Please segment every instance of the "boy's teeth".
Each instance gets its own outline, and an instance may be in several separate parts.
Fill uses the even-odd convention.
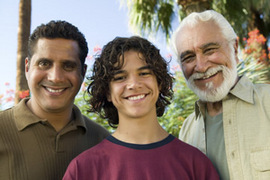
[[[134,96],[127,98],[130,100],[138,100],[144,98],[145,95],[140,95],[138,96]]]
[[[62,92],[64,89],[59,89],[55,90],[50,88],[47,88],[48,91],[54,93]]]

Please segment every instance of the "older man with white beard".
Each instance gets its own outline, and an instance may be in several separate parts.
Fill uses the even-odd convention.
[[[238,77],[236,68],[238,61],[238,43],[237,36],[228,21],[220,14],[212,10],[208,10],[200,13],[192,13],[183,20],[173,36],[173,45],[176,51],[186,82],[190,89],[196,93],[199,98],[195,105],[195,110],[185,121],[181,129],[179,136],[180,139],[198,148],[208,156],[216,168],[219,174],[221,179],[235,179],[239,180],[270,179],[270,84],[253,84],[246,76]]]

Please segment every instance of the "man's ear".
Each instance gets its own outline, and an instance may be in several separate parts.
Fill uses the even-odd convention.
[[[28,72],[30,64],[28,57],[26,57],[25,60],[25,72]]]
[[[239,63],[238,52],[238,39],[236,39],[233,46],[234,50],[235,59],[237,64]]]
[[[83,77],[85,77],[87,69],[87,64],[84,64],[83,67]]]
[[[28,79],[28,74],[30,66],[30,61],[28,57],[26,57],[25,60],[25,74],[27,81]]]

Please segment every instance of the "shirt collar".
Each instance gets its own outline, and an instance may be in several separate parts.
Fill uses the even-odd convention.
[[[223,100],[223,101],[230,98],[231,94],[232,95],[242,100],[248,102],[246,103],[254,104],[254,100],[253,96],[254,86],[252,82],[245,76],[241,76],[238,81],[232,90],[231,89],[229,93]],[[203,102],[199,100],[195,102],[195,110],[196,120],[200,113],[204,116],[205,116],[205,112],[206,104]]]
[[[253,91],[254,93],[254,86],[252,82],[245,76],[241,76],[239,80],[236,85],[230,92],[232,94],[242,100],[247,102],[251,104],[254,104]]]
[[[46,119],[42,119],[37,116],[34,114],[32,112],[27,106],[26,103],[29,99],[30,98],[24,98],[26,99],[22,99],[15,107],[14,105],[14,115],[15,123],[17,127],[18,130],[21,131],[33,124],[40,123],[48,123]],[[71,128],[73,129],[79,127],[83,127],[86,131],[87,129],[84,118],[83,117],[78,107],[74,105],[73,107],[74,117],[74,119],[64,128]]]

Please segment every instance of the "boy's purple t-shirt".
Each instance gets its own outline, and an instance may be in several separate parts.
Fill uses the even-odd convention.
[[[110,136],[94,147],[82,153],[74,159],[73,159],[68,168],[63,179],[66,180],[132,180],[166,180],[164,179],[177,180],[215,180],[219,179],[218,175],[210,161],[204,154],[197,149],[189,145],[170,135],[168,137],[161,141],[155,143],[143,145],[125,143],[116,139],[112,136]]]

